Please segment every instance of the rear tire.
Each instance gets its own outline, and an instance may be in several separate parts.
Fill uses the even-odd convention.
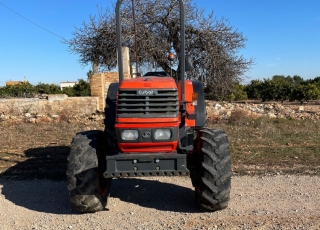
[[[217,129],[203,129],[199,131],[200,139],[200,160],[198,170],[193,174],[195,188],[197,205],[201,209],[212,211],[222,210],[228,206],[228,202],[230,199],[231,177],[231,163],[228,139],[226,134],[223,130]]]
[[[68,181],[68,188],[70,196],[70,200],[73,207],[76,210],[83,213],[94,212],[104,210],[106,206],[112,179],[110,178],[106,179],[102,177],[103,168],[99,167],[99,162],[101,165],[105,164],[102,160],[100,163],[98,159],[103,159],[102,155],[103,145],[102,141],[105,134],[101,131],[94,130],[96,131],[89,131],[78,133],[73,139],[71,146],[71,150],[67,160],[68,161],[66,174]]]

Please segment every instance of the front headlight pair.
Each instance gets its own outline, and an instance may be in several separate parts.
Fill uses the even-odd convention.
[[[155,129],[153,133],[153,138],[158,141],[165,140],[170,140],[171,136],[172,138],[172,133],[170,129]],[[131,141],[138,140],[139,136],[139,134],[138,130],[125,130],[121,131],[121,136],[122,140],[129,141]]]

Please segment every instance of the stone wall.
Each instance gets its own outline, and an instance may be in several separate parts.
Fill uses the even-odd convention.
[[[44,121],[58,121],[60,120],[75,121],[91,119],[96,120],[101,120],[104,118],[104,114],[98,112],[100,104],[99,103],[98,97],[68,97],[65,95],[60,94],[58,95],[48,95],[47,99],[30,98],[22,99],[0,99],[0,121],[21,121],[21,120],[34,123]],[[255,119],[264,116],[269,118],[304,119],[311,119],[316,120],[320,119],[320,104],[306,104],[302,105],[296,104],[268,103],[225,103],[210,101],[206,101],[207,115],[208,121],[229,120],[233,113],[240,112],[242,116],[247,116]],[[106,91],[107,86],[105,89],[99,89],[105,91]]]
[[[243,116],[248,116],[253,118],[253,119],[265,116],[269,118],[282,118],[291,119],[289,118],[298,119],[311,119],[315,120],[320,119],[320,104],[303,104],[303,105],[291,103],[292,104],[274,103],[223,103],[210,101],[206,101],[207,111],[207,119],[214,121],[217,120],[226,120],[230,118],[235,111],[242,112]]]
[[[20,120],[26,118],[30,119],[33,118],[41,120],[46,120],[59,119],[63,118],[68,119],[72,117],[82,117],[89,116],[97,112],[98,108],[98,97],[67,97],[67,95],[59,94],[61,95],[49,95],[47,99],[32,98],[18,99],[0,99],[0,120]]]

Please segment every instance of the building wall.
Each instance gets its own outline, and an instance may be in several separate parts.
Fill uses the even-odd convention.
[[[64,88],[68,87],[72,87],[78,82],[60,82],[60,89],[62,90]]]

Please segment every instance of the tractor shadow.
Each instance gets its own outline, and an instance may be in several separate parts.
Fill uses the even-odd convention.
[[[32,148],[25,150],[23,155],[19,154],[8,154],[9,156],[6,160],[8,163],[8,165],[14,165],[7,168],[4,172],[0,174],[0,178],[4,178],[18,180],[30,180],[45,179],[49,180],[58,181],[66,180],[67,157],[71,149],[67,146],[47,146],[49,147]]]
[[[127,178],[121,178],[119,179],[113,179],[113,180],[110,192],[111,198],[116,198],[120,199],[121,201],[136,204],[143,207],[156,209],[158,210],[176,212],[186,212],[193,213],[200,212],[196,205],[195,198],[195,193],[192,189],[171,183],[161,182],[157,180],[148,180],[137,178]],[[187,178],[175,177],[175,180],[170,179],[170,181],[189,180],[191,185],[191,179]],[[111,211],[115,208],[112,205],[112,199],[109,202],[109,207]],[[163,181],[164,179],[160,179]]]
[[[66,177],[67,159],[70,149],[68,146],[49,146],[51,147],[33,148],[25,150],[23,160],[11,159],[12,164],[15,161],[15,165],[7,168],[4,172],[0,174],[0,193],[8,200],[17,205],[27,209],[45,213],[60,214],[80,214],[73,210],[70,203]],[[113,179],[111,190],[111,198],[106,208],[111,211],[118,208],[112,206],[112,199],[119,199],[124,202],[132,203],[142,207],[151,208],[164,211],[179,212],[200,212],[196,206],[194,192],[192,189],[175,184],[165,182],[161,182],[154,178],[154,180],[139,178],[121,178],[117,179]],[[191,186],[191,180],[188,178],[175,177],[175,180],[170,179],[170,181],[189,180]]]
[[[20,206],[30,210],[47,213],[60,214],[76,214],[77,212],[73,211],[69,199],[69,195],[67,190],[66,175],[67,157],[71,148],[65,146],[48,146],[50,147],[36,148],[32,148],[24,151],[24,155],[14,154],[7,160],[9,164],[14,164],[14,166],[8,167],[4,172],[0,174],[0,192],[6,199],[18,206]]]

